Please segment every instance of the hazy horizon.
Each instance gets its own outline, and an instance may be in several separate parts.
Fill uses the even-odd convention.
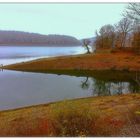
[[[98,30],[100,27],[106,24],[114,24],[119,21],[122,17],[122,13],[127,3],[114,3],[110,4],[110,3],[99,4],[95,3],[91,4],[72,4],[69,3],[65,4],[0,4],[0,30],[15,31],[22,31],[26,32],[44,34],[44,35],[53,34],[66,35],[73,36],[79,39],[91,37],[93,37],[96,29]]]

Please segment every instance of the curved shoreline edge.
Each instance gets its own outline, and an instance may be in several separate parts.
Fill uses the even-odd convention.
[[[26,62],[19,63],[5,66],[3,66],[3,69],[15,70],[24,71],[38,71],[57,70],[110,70],[129,71],[140,71],[140,56],[138,55],[133,54],[129,53],[99,53],[95,54],[84,54],[69,56],[62,56],[50,58],[43,58]]]

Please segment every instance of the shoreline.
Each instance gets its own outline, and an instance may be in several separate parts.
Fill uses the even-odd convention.
[[[139,102],[140,98],[140,94],[134,94],[117,95],[109,96],[100,96],[96,97],[80,98],[72,100],[64,100],[59,102],[44,104],[36,105],[12,110],[0,111],[0,136],[31,136],[29,137],[36,136],[50,136],[54,137],[59,136],[63,136],[67,137],[68,136],[79,137],[90,136],[94,137],[111,136],[140,136],[140,133],[136,130],[138,129],[139,131],[140,125],[136,127],[134,123],[135,119],[139,117],[140,106]],[[76,127],[77,131],[75,131],[75,124],[77,128]],[[70,122],[73,120],[72,125]],[[140,124],[137,121],[136,124]],[[97,125],[91,125],[95,123]],[[67,131],[62,131],[65,129]],[[133,129],[135,131],[130,131]],[[127,117],[129,118],[127,121]],[[129,108],[129,110],[126,109]],[[71,130],[68,129],[71,128]]]
[[[110,96],[90,96],[88,97],[82,97],[78,98],[68,99],[64,100],[66,99],[63,100],[51,102],[39,104],[32,105],[20,107],[18,108],[8,109],[4,110],[0,110],[0,114],[3,113],[8,112],[12,112],[17,111],[24,110],[32,108],[38,108],[42,106],[45,107],[55,104],[59,104],[60,103],[61,104],[63,102],[69,102],[73,101],[71,102],[75,101],[92,99],[96,99],[101,98],[108,97]],[[131,95],[135,94],[138,94],[139,96],[139,93],[126,93],[128,94],[123,94],[120,96],[122,96],[133,94]],[[110,95],[116,97],[120,95],[118,95]]]
[[[60,56],[48,58],[41,58],[34,60],[30,60],[32,61],[18,63],[9,65],[3,66],[3,69],[15,70],[24,71],[40,71],[63,70],[99,70],[97,71],[105,70],[109,70],[128,71],[140,71],[140,56],[132,53],[118,52],[120,53],[100,53],[82,54],[72,55],[64,56]]]
[[[140,101],[140,93],[129,93],[131,94],[114,95],[110,96],[106,96],[88,97],[52,102],[45,104],[34,105],[20,108],[0,111],[0,136],[45,136],[60,137],[64,136],[67,137],[71,136],[75,137],[93,136],[91,137],[120,136],[132,136],[140,136]],[[139,78],[140,66],[140,56],[132,53],[127,53],[121,52],[117,53],[103,52],[93,54],[85,54],[65,56],[61,56],[49,58],[42,58],[35,60],[15,64],[6,66],[3,66],[3,69],[31,72],[42,72],[46,73],[67,74],[87,75],[91,76],[92,75],[105,79],[114,77],[115,76],[114,80],[121,80],[119,79],[127,80]],[[119,73],[115,73],[115,71],[119,71]],[[103,77],[100,76],[102,72]]]

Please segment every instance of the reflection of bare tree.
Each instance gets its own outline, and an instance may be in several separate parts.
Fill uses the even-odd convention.
[[[99,96],[103,96],[117,94],[119,95],[124,93],[124,91],[130,89],[128,88],[129,84],[128,83],[120,82],[114,82],[116,83],[112,82],[110,82],[94,79],[92,80],[94,80],[93,89],[93,94]]]
[[[106,83],[105,81],[99,80],[95,79],[97,80],[93,79],[94,83],[93,81],[93,94],[99,96],[103,95],[101,96],[106,95],[111,95],[111,83]]]
[[[133,82],[129,83],[129,89],[131,93],[136,93],[140,92],[140,87],[136,82]]]
[[[92,94],[97,96],[103,96],[117,94],[119,95],[125,93],[139,93],[140,91],[140,75],[139,75],[140,73],[136,73],[136,75],[133,75],[132,79],[128,81],[115,81],[117,82],[112,81],[100,80],[101,79],[90,78],[91,80],[90,79],[89,81],[89,77],[85,77],[85,78],[81,83],[81,85],[80,85],[82,89],[87,89],[88,91],[89,87],[92,88],[93,92]],[[89,86],[92,85],[92,86],[93,87]]]
[[[134,78],[131,80],[133,80],[129,86],[130,91],[133,93],[135,93],[140,92],[140,73],[136,72]]]
[[[117,94],[119,95],[123,94],[123,89],[125,88],[123,82],[118,82],[117,85],[118,85],[118,89]]]
[[[101,95],[108,95],[117,94],[119,95],[125,93],[139,93],[140,91],[140,73],[137,72],[133,78],[132,80],[125,82],[122,81],[118,82],[105,81],[96,79],[93,78],[93,94],[100,96]]]
[[[140,73],[136,72],[135,79],[136,83],[140,86]]]
[[[87,78],[83,81],[81,81],[81,88],[84,89],[88,89],[90,85],[89,81],[88,80],[89,77],[85,77]]]

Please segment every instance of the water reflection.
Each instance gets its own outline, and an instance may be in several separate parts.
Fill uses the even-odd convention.
[[[90,83],[88,79],[90,78],[88,77],[86,77],[82,82],[81,80],[81,85],[80,85],[82,89],[89,89]]]
[[[92,96],[102,96],[118,94],[133,93],[140,93],[140,74],[138,73],[116,72],[97,72],[75,71],[67,72],[67,74],[63,71],[58,76],[58,72],[57,70],[57,74],[50,74],[47,72],[42,73],[40,72],[37,73],[33,72],[21,72],[15,71],[1,70],[0,73],[0,110],[11,109],[27,106],[40,104],[58,101],[69,99],[80,98]]]
[[[109,81],[97,79],[93,77],[89,77],[83,78],[83,81],[82,79],[80,87],[84,90],[92,90],[92,93],[90,93],[94,96],[102,96],[113,95],[117,94],[118,95],[128,93],[139,93],[140,91],[140,75],[137,71],[132,78],[127,81],[116,81],[118,80],[114,81],[115,80],[111,81],[109,79]]]

